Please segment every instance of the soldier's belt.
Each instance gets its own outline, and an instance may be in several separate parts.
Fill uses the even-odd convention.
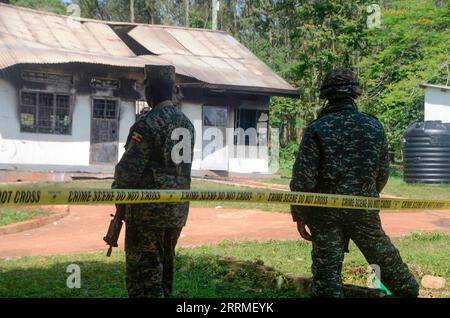
[[[89,188],[89,189],[49,187],[38,185],[15,186],[3,185],[0,189],[0,207],[5,207],[31,205],[92,205],[115,204],[164,203],[191,201],[215,201],[288,204],[293,205],[353,209],[381,209],[385,210],[418,209],[450,209],[450,201],[439,200],[384,198],[365,197],[357,196],[298,192],[270,191],[225,191],[203,190],[130,190]]]

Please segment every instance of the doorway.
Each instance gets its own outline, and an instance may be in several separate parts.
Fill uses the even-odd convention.
[[[93,98],[92,103],[91,133],[90,142],[90,164],[115,164],[118,159],[118,138],[119,134],[118,105],[118,99]]]
[[[201,170],[228,170],[228,157],[226,139],[226,130],[228,122],[228,107],[224,106],[203,106],[202,111],[203,134],[202,141],[202,155]]]

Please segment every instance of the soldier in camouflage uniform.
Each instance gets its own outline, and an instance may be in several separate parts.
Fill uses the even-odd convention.
[[[173,66],[146,66],[146,95],[147,103],[152,106],[152,110],[144,115],[140,116],[137,121],[131,128],[126,147],[126,151],[115,169],[113,188],[126,189],[190,189],[192,155],[194,143],[194,127],[188,118],[177,108],[172,104],[172,95],[175,79],[175,70]],[[126,232],[125,242],[126,262],[126,281],[129,297],[169,297],[172,291],[173,273],[173,264],[176,244],[188,216],[189,202],[180,203],[160,203],[127,205],[125,214]],[[172,131],[177,128],[185,128],[191,137],[184,140],[190,159],[177,164],[171,157],[172,149],[180,140],[172,140]]]
[[[373,116],[358,111],[354,100],[361,94],[358,80],[349,69],[335,69],[327,74],[321,87],[320,98],[328,100],[328,104],[321,110],[317,120],[313,121],[305,130],[293,170],[293,177],[290,185],[291,191],[296,191],[378,197],[388,179],[389,171],[388,144],[382,124]],[[313,277],[312,294],[316,297],[344,297],[342,285],[341,273],[344,254],[348,247],[348,240],[352,239],[370,264],[377,264],[381,271],[381,280],[394,296],[407,297],[417,297],[419,288],[418,284],[397,250],[383,230],[380,222],[379,211],[373,210],[352,210],[295,206],[291,206],[291,211],[301,236],[312,241],[312,269]],[[309,227],[310,233],[305,229]]]

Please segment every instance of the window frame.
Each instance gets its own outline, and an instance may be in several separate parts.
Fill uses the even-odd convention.
[[[254,120],[255,126],[253,127],[248,127],[251,128],[255,128],[257,131],[258,119],[262,112],[263,113],[267,113],[267,132],[269,128],[270,116],[270,114],[269,109],[256,108],[246,107],[239,107],[235,108],[235,121],[234,128],[235,130],[239,128],[246,130],[242,127],[237,126],[241,123],[239,116],[241,110],[242,111],[254,111],[255,113],[255,122]],[[234,135],[234,146],[238,145],[238,136]],[[246,137],[244,141],[244,146],[249,146],[251,142],[249,142]],[[259,147],[260,145],[260,141],[258,137],[257,140],[256,146]]]
[[[66,135],[72,135],[73,109],[74,99],[74,95],[69,92],[57,91],[42,90],[30,89],[19,89],[19,108],[18,106],[19,117],[20,133],[31,133],[40,134],[59,135],[63,136]],[[39,96],[41,94],[48,94],[53,96],[52,114],[54,117],[51,123],[50,132],[40,131],[39,114],[40,113]],[[67,133],[60,133],[56,132],[57,96],[63,96],[68,97],[68,114],[69,120]],[[24,130],[24,126],[22,124],[21,116],[23,107],[35,107],[35,119],[34,131]],[[36,94],[36,105],[25,105],[23,101],[23,93],[27,93]]]
[[[102,119],[115,120],[120,121],[120,98],[113,97],[107,96],[91,96],[91,119]],[[108,117],[102,117],[104,118],[96,117],[94,115],[94,104],[95,100],[111,100],[116,102],[116,115],[114,118]],[[106,106],[105,108],[105,114],[106,112]]]

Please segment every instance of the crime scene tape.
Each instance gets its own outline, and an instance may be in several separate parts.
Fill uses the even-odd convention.
[[[263,203],[274,203],[307,206],[352,209],[394,210],[409,209],[431,209],[435,210],[444,209],[450,209],[450,201],[367,197],[346,195],[299,192],[267,191],[225,191],[203,190],[164,190],[108,189],[92,189],[64,188],[40,186],[6,186],[0,186],[0,207],[5,207],[29,205],[89,205],[122,204],[163,203],[170,203],[188,201],[217,201]]]

